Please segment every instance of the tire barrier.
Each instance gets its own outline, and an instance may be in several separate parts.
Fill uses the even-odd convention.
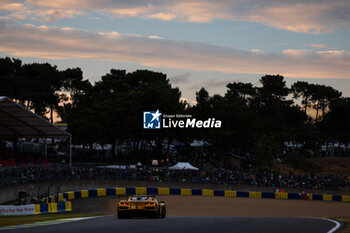
[[[270,192],[242,191],[224,190],[202,189],[174,188],[154,187],[118,187],[114,188],[102,188],[83,190],[73,191],[57,194],[49,197],[49,203],[57,202],[61,202],[67,200],[71,200],[91,197],[123,195],[171,195],[196,196],[213,196],[234,197],[257,198],[262,198],[290,200],[308,200],[329,201],[350,202],[350,195],[315,194],[303,193]]]

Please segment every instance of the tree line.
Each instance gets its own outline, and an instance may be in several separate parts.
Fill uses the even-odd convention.
[[[258,163],[268,163],[282,149],[284,142],[302,143],[306,149],[317,149],[321,145],[333,141],[345,143],[349,142],[350,98],[343,97],[341,92],[329,86],[298,81],[288,87],[282,75],[266,75],[260,78],[261,86],[257,87],[250,83],[236,82],[227,84],[225,95],[215,94],[211,96],[204,87],[196,92],[196,104],[192,106],[181,99],[181,92],[178,87],[173,87],[165,74],[148,70],[139,70],[128,73],[124,70],[113,69],[94,84],[83,78],[83,73],[80,68],[70,68],[60,71],[56,66],[46,63],[22,64],[20,59],[0,58],[0,96],[8,96],[35,113],[53,122],[53,114],[57,113],[63,122],[68,123],[68,130],[73,136],[73,143],[83,145],[102,144],[111,144],[113,149],[122,145],[127,147],[128,155],[132,160],[146,160],[148,151],[152,151],[152,158],[164,158],[164,154],[170,151],[170,144],[176,141],[188,143],[195,139],[208,141],[214,152],[233,152],[239,154],[250,153]],[[176,114],[190,114],[194,117],[205,120],[210,117],[222,120],[222,129],[177,129],[143,130],[142,111],[158,109],[163,113]],[[307,114],[309,109],[314,111],[314,118]],[[164,145],[168,145],[165,153]]]

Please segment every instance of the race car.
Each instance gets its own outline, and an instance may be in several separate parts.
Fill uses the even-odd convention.
[[[119,219],[123,218],[140,217],[164,218],[165,218],[166,214],[166,206],[164,201],[158,201],[154,195],[132,195],[134,196],[129,196],[127,200],[119,200],[117,208],[117,215]]]

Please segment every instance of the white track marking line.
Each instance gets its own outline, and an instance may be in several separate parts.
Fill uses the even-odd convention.
[[[322,220],[331,222],[335,224],[335,227],[334,227],[327,232],[328,233],[333,233],[338,230],[341,226],[341,224],[337,221],[331,219],[318,217],[302,216],[299,217],[301,218],[305,218],[320,219]]]
[[[337,221],[331,219],[323,218],[318,218],[320,219],[332,222],[332,223],[336,224],[336,226],[332,228],[332,229],[327,232],[328,233],[332,233],[336,231],[340,228],[341,224]]]
[[[103,216],[89,216],[91,217],[86,217],[68,218],[57,219],[42,221],[31,223],[15,225],[0,227],[0,231],[3,230],[8,230],[25,228],[34,227],[46,226],[59,224],[66,223],[83,220],[91,219],[101,217]]]

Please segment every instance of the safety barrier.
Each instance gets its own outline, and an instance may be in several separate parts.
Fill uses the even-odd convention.
[[[42,204],[35,204],[35,214],[52,213],[64,212],[68,211],[72,211],[71,201],[66,201],[64,202],[53,202]]]
[[[211,196],[234,197],[257,198],[279,199],[306,200],[333,201],[346,202],[350,202],[350,196],[346,195],[318,194],[299,193],[275,192],[240,191],[226,190],[200,189],[179,188],[149,187],[117,187],[115,188],[100,188],[94,189],[73,191],[62,193],[56,195],[50,196],[48,202],[50,203],[61,202],[65,200],[71,200],[92,197],[106,196],[123,195],[171,195],[196,196]],[[52,209],[55,210],[55,207]]]

